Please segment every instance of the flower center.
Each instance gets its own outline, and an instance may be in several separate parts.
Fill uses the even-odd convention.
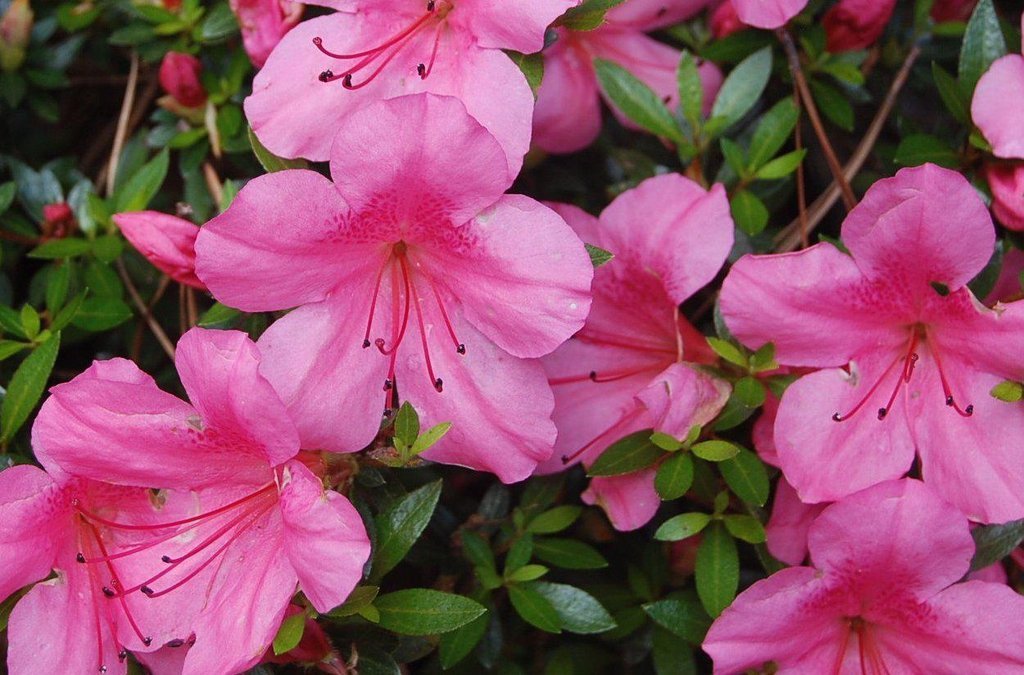
[[[858,660],[862,674],[873,673],[877,675],[889,675],[890,671],[884,662],[884,658],[873,637],[870,624],[859,616],[844,618],[845,628],[843,641],[840,646],[832,673],[839,675],[842,671],[851,635],[857,635]]]
[[[911,381],[919,356],[916,350],[920,342],[926,342],[939,374],[946,406],[953,408],[962,417],[971,417],[974,409],[973,404],[962,407],[957,403],[945,371],[936,341],[928,340],[927,329],[922,325],[917,325],[912,328],[907,348],[892,361],[859,402],[847,413],[836,412],[831,416],[836,423],[848,420],[864,407],[874,394],[896,369],[897,365],[902,364],[887,403],[876,411],[878,420],[884,420],[890,412],[900,390]]]
[[[389,358],[388,373],[383,385],[385,393],[384,415],[388,417],[397,405],[396,378],[397,352],[406,335],[411,314],[415,314],[420,336],[421,347],[428,376],[433,387],[439,393],[443,391],[443,380],[437,376],[433,368],[421,301],[421,287],[425,285],[433,296],[456,352],[461,355],[466,354],[466,346],[458,339],[438,287],[428,272],[419,267],[414,274],[408,260],[408,246],[403,240],[393,244],[377,275],[362,346],[365,350],[373,344],[381,354]],[[389,273],[391,290],[391,328],[390,341],[378,336],[371,344],[370,337],[373,326],[382,283],[385,273]]]
[[[313,42],[319,51],[331,58],[343,61],[356,61],[342,72],[336,74],[330,69],[320,72],[319,80],[326,83],[340,80],[345,88],[351,90],[362,88],[374,80],[384,69],[418,34],[433,28],[434,34],[429,59],[417,65],[417,73],[421,79],[426,79],[432,71],[436,60],[445,19],[454,6],[451,0],[428,0],[424,14],[376,46],[362,51],[346,54],[335,53],[324,47],[322,38],[318,36],[313,38]],[[360,82],[354,83],[355,75],[366,75]]]

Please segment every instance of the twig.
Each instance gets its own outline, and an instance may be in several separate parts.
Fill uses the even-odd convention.
[[[202,167],[205,182],[209,193],[213,199],[218,211],[223,203],[223,185],[215,169],[209,162],[205,162]]]
[[[141,122],[147,112],[152,101],[156,96],[159,89],[159,85],[158,81],[154,79],[149,82],[143,91],[142,95],[138,97],[138,103],[128,122],[125,138],[131,135]],[[109,165],[105,163],[100,170],[95,183],[102,183],[108,177]],[[114,176],[116,180],[116,170]]]
[[[146,322],[154,336],[169,358],[174,359],[175,353],[173,344],[154,317],[136,288],[127,272],[122,260],[118,259],[116,263],[119,275],[123,282],[134,304]]]
[[[808,247],[808,231],[805,172],[802,160],[797,166],[796,177],[796,184],[798,204],[798,221],[800,225],[802,247]],[[794,82],[794,101],[797,107],[798,115],[797,122],[794,128],[794,139],[795,149],[798,153],[802,148],[801,116],[802,109],[800,102],[799,92]]]
[[[821,146],[827,163],[835,181],[839,186],[847,211],[851,210],[856,204],[856,198],[847,180],[843,174],[842,167],[831,145],[803,72],[798,53],[791,37],[784,28],[778,30],[777,34],[782,44],[788,60],[789,67],[813,128]]]
[[[861,142],[842,171],[845,181],[851,181],[859,172],[874,146],[895,104],[899,94],[906,82],[913,66],[920,53],[919,47],[915,45],[909,52],[895,78],[884,100]],[[840,190],[835,182],[813,202],[808,211],[808,224],[805,231],[807,236],[813,231],[833,206],[840,195]],[[801,242],[800,222],[798,218],[781,230],[775,238],[775,251],[780,252],[789,252],[797,249]]]
[[[140,317],[133,337],[131,353],[131,359],[138,363],[141,350],[143,333],[145,325],[145,317]],[[147,304],[147,311],[151,314],[156,305],[163,296],[171,281],[170,277],[163,274],[154,293]]]
[[[138,77],[139,61],[137,53],[132,51],[131,64],[126,87],[110,157],[107,164],[106,191],[107,196],[113,193],[117,166],[127,133],[130,115],[133,108]]]

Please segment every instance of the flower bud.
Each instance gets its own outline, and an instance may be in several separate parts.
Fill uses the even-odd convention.
[[[1019,231],[1024,231],[1024,165],[991,165],[985,168],[985,175],[993,195],[992,210],[995,217],[999,222],[1009,229]]]
[[[716,39],[720,39],[732,34],[740,31],[747,27],[739,18],[735,8],[730,0],[725,0],[711,13],[710,20],[710,28],[713,35]]]
[[[835,53],[864,49],[872,45],[882,34],[895,8],[895,0],[842,0],[824,15],[822,22],[826,31],[828,52]]]
[[[348,673],[347,669],[334,650],[323,630],[316,621],[307,618],[301,640],[294,648],[280,655],[273,654],[272,650],[268,650],[261,663],[286,664],[315,664],[321,672],[337,675]],[[291,604],[286,611],[285,618],[290,617],[303,611],[301,607]]]
[[[130,243],[156,267],[179,283],[205,290],[205,286],[195,274],[195,241],[199,233],[199,227],[189,221],[166,214],[150,211],[116,213],[112,219]]]
[[[255,66],[262,67],[272,50],[286,33],[299,22],[304,8],[303,4],[286,0],[230,0],[230,5],[238,19],[246,52]]]
[[[24,60],[33,22],[33,14],[28,0],[13,0],[0,20],[0,69],[6,72],[14,71],[20,67]]]
[[[200,81],[199,76],[202,69],[201,63],[194,56],[177,52],[168,52],[164,57],[159,70],[159,82],[164,90],[183,106],[192,108],[203,105],[206,101],[207,95]]]
[[[978,0],[935,0],[931,10],[931,17],[935,22],[966,21],[969,19]]]
[[[44,205],[42,209],[43,221],[41,228],[45,238],[62,238],[70,235],[77,226],[76,218],[70,206],[64,202]]]

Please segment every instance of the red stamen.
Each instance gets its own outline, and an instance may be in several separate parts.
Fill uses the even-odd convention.
[[[112,563],[107,560],[106,565],[111,575],[111,586],[114,588],[115,592],[112,596],[106,587],[103,588],[103,593],[109,597],[118,597],[122,610],[132,629],[143,644],[149,647],[153,638],[143,635],[132,614],[123,595],[118,593],[123,587]],[[91,532],[95,541],[104,557],[109,559],[109,554],[95,525],[91,523],[85,523]]]
[[[841,414],[837,412],[833,414],[832,419],[837,422],[845,421],[849,419],[859,411],[868,401],[900,360],[897,356],[865,395],[850,411],[845,414]],[[884,417],[885,413],[881,415]]]
[[[439,24],[435,32],[431,54],[428,65],[424,68],[423,64],[419,64],[417,70],[421,79],[425,79],[431,74],[436,58],[438,51],[441,34],[444,24]]]
[[[649,372],[650,368],[637,368],[633,369],[618,371],[591,371],[585,375],[570,376],[559,378],[549,378],[548,383],[553,386],[588,381],[596,383],[606,383],[616,381],[640,374]]]
[[[380,289],[382,278],[384,271],[387,266],[387,260],[381,266],[376,279],[374,291],[372,297],[371,304],[362,346],[364,348],[368,348],[371,344],[369,338],[372,326],[377,301]]]
[[[370,56],[377,56],[383,51],[415,33],[420,26],[431,18],[433,14],[432,8],[428,8],[428,12],[414,22],[398,33],[377,46],[361,52],[346,54],[341,54],[330,51],[323,47],[322,38],[318,36],[313,38],[313,44],[325,55],[335,59],[344,60],[348,60]]]
[[[443,382],[441,378],[436,377],[432,367],[424,322],[420,305],[420,299],[415,284],[411,284],[412,298],[418,323],[423,353],[428,375],[436,391],[440,393],[443,389]],[[407,288],[411,287],[408,281],[409,274],[405,257],[402,256],[398,258],[402,268],[403,276],[406,278]]]
[[[629,338],[623,338],[619,336],[607,336],[596,334],[589,329],[577,336],[578,340],[589,344],[609,346],[639,351],[659,353],[676,357],[677,351],[675,348],[669,348],[664,345],[659,345],[636,340]]]
[[[957,413],[963,417],[972,417],[974,409],[973,403],[968,405],[962,409],[957,403],[952,393],[951,387],[946,376],[935,340],[929,340],[929,345],[939,373],[945,399],[946,405],[953,408]]]
[[[844,620],[845,626],[844,636],[835,660],[832,671],[834,675],[841,675],[842,668],[848,647],[850,638],[852,632],[850,619]]]
[[[385,348],[385,341],[379,337],[374,343],[382,355],[389,355],[394,353],[404,338],[407,329],[410,312],[410,281],[403,263],[402,270],[402,276],[404,291],[404,310],[402,320],[399,328],[397,313],[397,309],[400,297],[398,289],[397,269],[392,267],[392,303],[393,307],[392,342],[390,348]]]
[[[448,332],[456,348],[457,353],[465,355],[466,351],[466,345],[460,342],[456,334],[452,323],[447,313],[442,299],[435,283],[429,274],[422,275],[426,278],[435,298]]]

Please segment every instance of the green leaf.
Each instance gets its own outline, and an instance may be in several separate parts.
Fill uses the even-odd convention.
[[[755,171],[763,165],[778,152],[790,137],[799,117],[799,111],[792,98],[785,98],[780,101],[761,117],[754,131],[748,152],[748,167],[751,171]]]
[[[290,169],[308,169],[309,165],[307,161],[303,159],[289,159],[278,157],[264,147],[250,127],[248,130],[248,138],[254,154],[261,165],[267,172],[275,172]]]
[[[652,659],[656,675],[697,675],[697,668],[692,647],[665,629],[656,626],[651,633],[652,653]]]
[[[604,451],[591,466],[588,471],[588,476],[611,476],[627,474],[646,468],[654,464],[665,452],[650,442],[651,430],[642,430],[629,435],[613,444]]]
[[[657,530],[654,538],[661,541],[676,541],[688,538],[704,530],[711,521],[710,515],[698,512],[692,512],[674,516],[665,521]]]
[[[691,448],[691,452],[698,457],[707,461],[715,462],[719,462],[733,458],[743,449],[739,446],[731,442],[720,440],[710,440],[694,444]]]
[[[564,584],[544,582],[536,582],[529,587],[545,598],[552,604],[561,620],[562,626],[567,631],[578,634],[593,634],[605,632],[616,627],[616,623],[612,617],[596,598],[579,588]]]
[[[536,534],[550,534],[559,532],[569,527],[579,517],[583,507],[568,505],[556,507],[540,514],[530,521],[526,531]]]
[[[124,301],[118,298],[102,297],[87,297],[82,303],[78,311],[70,321],[75,326],[91,332],[99,332],[108,330],[119,325],[129,319],[132,315],[132,310]]]
[[[608,566],[608,562],[594,547],[575,539],[542,537],[534,539],[534,553],[535,557],[548,564],[564,569],[600,569]]]
[[[1007,556],[1024,541],[1024,519],[1000,524],[976,527],[971,532],[976,548],[970,567],[971,571],[976,571],[991,565]]]
[[[300,612],[285,618],[273,640],[273,650],[275,655],[279,655],[289,651],[298,646],[304,633],[306,617],[305,612]]]
[[[59,350],[61,334],[57,332],[29,354],[16,370],[8,386],[6,394],[0,407],[0,442],[6,443],[10,441],[25,422],[41,397],[55,362]]]
[[[740,177],[746,177],[746,155],[743,149],[735,142],[727,138],[720,139],[720,147],[724,158],[729,167]]]
[[[960,85],[965,93],[972,94],[979,79],[993,62],[1007,53],[1006,44],[992,0],[981,0],[974,9],[966,28],[961,49],[958,73]]]
[[[124,287],[118,275],[113,271],[109,265],[94,260],[89,263],[84,272],[84,281],[90,293],[95,296],[105,297],[122,298],[124,293]]]
[[[652,89],[625,69],[613,62],[597,58],[594,63],[601,88],[611,101],[634,123],[656,135],[678,143],[684,140],[681,130],[662,100]]]
[[[87,240],[78,238],[68,238],[64,239],[56,239],[45,242],[28,252],[27,257],[41,259],[55,259],[68,258],[82,255],[91,251],[92,247],[91,243]]]
[[[437,443],[452,427],[452,422],[442,422],[432,427],[417,437],[410,450],[410,455],[415,456],[425,451]]]
[[[551,601],[530,586],[513,585],[508,587],[509,598],[518,615],[526,622],[543,631],[556,634],[561,632],[563,625],[563,620]]]
[[[725,516],[723,520],[727,529],[731,535],[748,543],[755,544],[764,543],[766,538],[764,527],[761,522],[752,516],[743,514],[734,514]]]
[[[697,591],[703,605],[712,618],[717,618],[721,613],[734,599],[738,588],[739,576],[739,562],[735,541],[722,523],[716,522],[706,529],[697,553],[695,574]]]
[[[77,314],[85,300],[87,293],[84,291],[77,295],[61,309],[53,319],[50,325],[50,330],[54,332],[62,330],[69,325]]]
[[[50,268],[46,283],[45,300],[47,309],[51,317],[56,315],[65,302],[69,288],[71,273],[71,266],[67,264],[56,264]]]
[[[93,253],[99,261],[106,263],[110,263],[117,259],[122,253],[125,246],[122,239],[115,235],[103,235],[95,239],[92,246]]]
[[[690,489],[694,476],[694,469],[692,457],[687,453],[676,453],[670,457],[659,467],[655,476],[655,489],[662,500],[671,500],[680,498]]]
[[[380,612],[379,625],[386,629],[402,635],[436,635],[449,632],[467,624],[484,614],[488,610],[477,602],[466,597],[434,590],[417,588],[402,590],[380,596],[376,600],[373,606]]]
[[[783,178],[791,174],[800,166],[806,153],[806,149],[804,148],[780,156],[764,164],[755,174],[756,178],[762,180],[771,180]]]
[[[691,595],[678,594],[678,597],[668,598],[643,605],[643,609],[653,621],[675,635],[694,645],[701,645],[712,622],[697,598]]]
[[[441,493],[442,481],[438,480],[421,487],[406,495],[376,519],[377,533],[376,547],[370,580],[374,582],[379,580],[402,560],[419,537],[429,522]]]
[[[202,23],[200,38],[203,42],[213,42],[229,37],[238,31],[238,23],[229,5],[222,3],[214,6]]]
[[[614,255],[608,251],[590,244],[585,244],[585,247],[590,257],[593,267],[597,268],[611,261],[614,257]]]
[[[751,236],[755,236],[764,230],[769,220],[769,212],[761,200],[748,190],[740,190],[733,195],[730,201],[731,212],[736,225],[744,232]],[[732,361],[728,357],[726,360]],[[744,363],[739,365],[745,365],[745,358]]]
[[[2,214],[8,210],[12,204],[17,191],[17,187],[15,181],[10,181],[0,185],[0,214]]]
[[[509,550],[505,560],[505,573],[508,574],[526,564],[531,558],[533,551],[533,539],[531,534],[527,533],[518,538]]]
[[[21,322],[21,326],[24,333],[29,340],[34,340],[39,333],[40,327],[40,317],[38,312],[30,305],[27,304],[22,307],[20,314]]]
[[[486,540],[479,534],[471,530],[463,530],[462,535],[462,543],[465,556],[474,566],[485,568],[493,572],[496,568],[495,558],[494,554]]]
[[[991,396],[999,400],[1010,403],[1018,402],[1024,399],[1024,383],[1007,380],[995,385],[990,392]]]
[[[144,210],[163,183],[168,170],[169,160],[169,151],[165,148],[135,173],[119,188],[114,196],[115,212],[123,212]]]
[[[745,368],[747,365],[747,358],[740,349],[729,341],[714,337],[707,337],[706,340],[713,351],[719,356],[728,362]]]
[[[843,92],[832,86],[811,78],[809,84],[813,98],[821,112],[833,123],[842,129],[848,131],[853,131],[855,120],[854,110],[848,98]]]
[[[621,4],[625,0],[585,0],[577,6],[569,9],[554,24],[575,31],[589,31],[600,27],[604,22],[606,13],[615,6]]]
[[[674,452],[684,447],[684,444],[670,435],[662,432],[653,432],[650,437],[651,442],[660,448],[669,452]]]
[[[711,111],[711,117],[721,117],[726,120],[725,127],[735,124],[755,105],[766,87],[772,68],[772,52],[770,47],[765,47],[746,58],[733,69],[723,83]]]
[[[375,586],[357,586],[350,594],[344,603],[333,609],[327,613],[328,617],[341,618],[351,616],[358,614],[373,603],[379,592],[379,587]]]
[[[31,346],[26,343],[8,340],[0,340],[0,361],[4,360],[22,351]]]
[[[949,111],[958,122],[966,124],[970,121],[970,114],[969,110],[970,102],[956,78],[933,61],[932,66],[933,79],[941,98]]]
[[[946,142],[939,138],[928,134],[911,134],[901,140],[894,157],[894,162],[902,166],[916,166],[930,162],[949,168],[957,168],[959,164],[959,156],[956,150],[950,147]]]
[[[535,99],[540,86],[543,82],[544,72],[544,58],[542,53],[526,54],[510,50],[504,51],[519,68],[524,75],[531,89]]]
[[[756,408],[764,404],[766,396],[766,391],[764,386],[757,378],[750,376],[746,376],[737,381],[733,387],[733,393],[736,398],[747,407]]]
[[[487,615],[484,614],[465,625],[453,631],[443,634],[439,642],[439,657],[443,669],[448,669],[457,664],[469,654],[485,635],[489,621]]]
[[[218,327],[224,327],[228,326],[241,315],[240,311],[229,307],[221,303],[217,302],[208,310],[201,315],[198,322],[198,325],[205,328]]]
[[[695,131],[699,129],[702,116],[704,93],[704,88],[699,73],[696,61],[689,52],[684,51],[677,68],[677,79],[680,103],[680,109],[684,117]]]
[[[411,446],[419,436],[420,424],[418,413],[408,401],[404,401],[395,417],[394,428],[394,438],[403,444],[407,447]]]
[[[522,583],[534,581],[547,574],[550,568],[537,564],[528,564],[518,568],[506,577],[508,581],[514,583]]]
[[[766,467],[756,454],[746,449],[740,449],[739,453],[734,457],[718,463],[719,470],[732,492],[746,503],[758,506],[762,506],[767,502],[770,491],[770,485]]]

